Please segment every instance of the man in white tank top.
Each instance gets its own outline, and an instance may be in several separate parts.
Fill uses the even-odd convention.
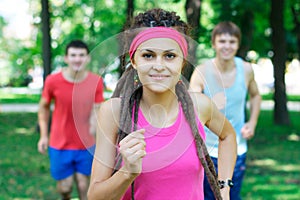
[[[221,22],[216,26],[212,32],[212,46],[215,50],[216,56],[197,67],[194,71],[190,83],[190,92],[202,92],[211,98],[218,108],[227,118],[235,129],[237,136],[237,151],[238,155],[234,172],[233,177],[229,177],[225,182],[224,186],[233,186],[230,190],[230,200],[241,200],[240,193],[243,179],[246,167],[247,140],[253,138],[260,110],[261,99],[257,85],[254,79],[254,74],[250,63],[244,61],[236,56],[239,47],[241,36],[240,30],[233,22]],[[218,168],[218,138],[206,129],[207,138],[206,143],[208,150],[217,170]],[[214,199],[213,195],[206,178],[204,186],[206,200]],[[249,120],[246,122],[245,110],[247,94],[249,95],[250,111]]]

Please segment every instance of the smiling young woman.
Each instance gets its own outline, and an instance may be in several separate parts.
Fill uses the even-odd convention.
[[[112,98],[103,103],[98,114],[98,129],[96,143],[96,147],[88,196],[90,200],[99,199],[140,199],[144,200],[167,199],[188,199],[199,200],[204,199],[203,182],[205,172],[209,178],[210,183],[214,192],[216,199],[229,199],[229,187],[219,188],[218,179],[225,180],[231,178],[236,156],[236,147],[235,134],[231,125],[208,98],[200,94],[190,95],[185,85],[180,79],[181,73],[188,56],[188,43],[185,37],[188,32],[188,25],[179,18],[175,12],[170,12],[160,9],[153,9],[140,14],[135,17],[133,23],[126,32],[126,44],[124,50],[124,60],[129,52],[129,62],[123,66],[128,66],[118,83]],[[204,143],[205,139],[203,124],[210,125],[212,131],[216,133],[220,140],[220,154],[223,159],[220,164],[221,168],[217,177],[213,166]]]

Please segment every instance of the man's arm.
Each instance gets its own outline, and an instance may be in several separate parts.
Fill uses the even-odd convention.
[[[196,70],[194,70],[192,75],[190,81],[189,91],[192,92],[198,92],[202,93],[204,89],[204,86],[203,75],[201,71],[202,66],[199,66],[194,69]]]
[[[249,139],[253,137],[255,132],[255,130],[257,123],[260,111],[261,105],[261,96],[260,96],[256,81],[255,81],[254,77],[254,73],[252,68],[250,64],[249,64],[246,69],[246,74],[248,81],[248,90],[250,106],[250,114],[248,122],[245,125],[242,129],[241,131],[244,138]]]
[[[46,151],[48,147],[48,129],[50,114],[50,104],[42,97],[39,103],[38,117],[38,121],[40,130],[40,138],[38,142],[38,151],[43,154],[47,152]]]

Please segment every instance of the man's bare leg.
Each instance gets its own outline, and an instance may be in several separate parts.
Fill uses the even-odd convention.
[[[66,178],[59,181],[57,181],[57,189],[58,191],[61,195],[63,200],[67,200],[71,199],[72,186],[73,182],[73,176],[70,176]]]
[[[76,184],[80,200],[87,200],[87,193],[89,185],[89,176],[84,175],[80,173],[76,173],[75,176],[76,180]]]

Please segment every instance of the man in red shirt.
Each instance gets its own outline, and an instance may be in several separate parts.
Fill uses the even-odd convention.
[[[70,199],[74,178],[76,183],[79,196],[81,200],[87,199],[86,194],[87,192],[95,142],[92,132],[93,128],[91,125],[94,118],[95,121],[95,108],[104,100],[103,95],[103,81],[101,77],[86,70],[86,65],[90,59],[89,54],[89,50],[86,44],[79,40],[74,40],[67,45],[64,60],[68,66],[62,69],[59,73],[51,74],[46,78],[42,95],[39,105],[38,118],[40,129],[40,138],[38,142],[38,152],[45,154],[48,149],[50,161],[50,169],[52,177],[57,181],[57,188],[63,199]],[[50,106],[53,99],[54,101],[54,108],[51,123],[51,130],[47,130],[50,117]]]

